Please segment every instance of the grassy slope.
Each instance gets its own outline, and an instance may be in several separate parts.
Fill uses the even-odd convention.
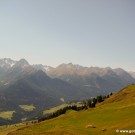
[[[78,107],[83,105],[79,102],[75,103],[72,103],[64,104],[51,108],[44,111],[43,110],[43,114],[48,114],[56,112],[56,111],[65,107],[73,105],[77,105]]]
[[[23,109],[25,111],[32,111],[36,108],[32,105],[19,105],[19,107]]]
[[[2,118],[11,120],[14,112],[16,111],[6,111],[4,112],[0,112],[0,118]]]
[[[52,113],[58,110],[67,106],[69,105],[67,104],[63,104],[58,106],[57,106],[44,111],[43,110],[43,114],[47,114]]]
[[[114,95],[110,98],[105,101],[104,103],[98,104],[96,108],[78,112],[70,111],[69,111],[64,115],[62,115],[57,118],[42,122],[33,126],[31,126],[15,131],[17,132],[12,132],[8,135],[102,135],[100,134],[109,135],[116,135],[120,134],[115,132],[116,129],[124,129],[135,130],[135,116],[134,118],[135,112],[135,85],[132,85]],[[97,128],[87,128],[87,124],[88,125],[91,124],[95,126]],[[107,131],[101,131],[104,127]],[[123,135],[125,134],[123,133],[119,133]]]
[[[8,125],[2,126],[0,126],[0,135],[6,135],[10,132],[16,131],[18,128],[21,128],[27,125],[22,123],[20,124],[12,125],[10,125],[6,126]]]

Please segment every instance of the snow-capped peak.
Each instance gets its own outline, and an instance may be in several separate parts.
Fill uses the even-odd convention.
[[[0,67],[6,68],[5,67],[9,68],[13,67],[16,63],[17,62],[9,58],[2,58],[4,59],[0,59]]]
[[[20,59],[20,60],[16,62],[15,67],[19,67],[24,68],[29,66],[29,63],[24,59]]]

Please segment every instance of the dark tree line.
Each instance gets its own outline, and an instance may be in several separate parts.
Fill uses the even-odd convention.
[[[85,107],[87,106],[82,105],[82,106],[73,105],[69,105],[69,106],[62,108],[51,114],[46,115],[38,119],[38,123],[39,122],[53,118],[54,118],[66,113],[66,111],[71,110],[79,111],[87,108]]]
[[[77,104],[73,105],[70,105],[60,109],[55,112],[54,113],[42,116],[41,115],[39,119],[38,117],[38,122],[39,122],[53,118],[60,116],[61,114],[65,114],[67,112],[65,111],[72,110],[78,111],[90,108],[94,108],[95,107],[97,103],[103,102],[106,98],[109,98],[112,94],[111,92],[109,95],[105,96],[100,96],[102,95],[86,100],[87,101],[82,101],[80,106],[77,106]]]

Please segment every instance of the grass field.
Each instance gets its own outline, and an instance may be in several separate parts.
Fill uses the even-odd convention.
[[[69,105],[67,104],[63,104],[58,106],[57,106],[44,111],[43,110],[43,114],[49,114],[54,112],[58,110],[67,106]]]
[[[32,111],[36,108],[32,105],[19,105],[19,107],[23,109],[25,111]]]
[[[63,104],[52,108],[51,108],[44,111],[43,112],[44,115],[47,114],[53,113],[60,109],[64,108],[65,107],[73,105],[77,105],[78,107],[83,105],[79,102],[76,103]]]
[[[26,125],[25,121],[24,123],[20,123],[11,125],[8,125],[0,126],[0,135],[6,135],[10,132],[16,131],[17,129],[21,128],[26,127]],[[29,126],[32,125],[32,122],[30,121],[28,122],[27,123]]]
[[[98,104],[96,108],[85,110],[84,110],[77,112],[73,111],[69,111],[65,114],[58,117],[50,120],[44,121],[35,125],[20,129],[14,132],[12,132],[7,135],[103,135],[119,135],[119,134],[123,135],[127,135],[127,133],[116,133],[116,129],[123,130],[135,130],[135,85],[128,86],[128,87],[122,91],[115,94],[110,98],[105,101],[105,103]],[[90,126],[88,129],[88,125],[93,125],[96,128],[94,128]]]
[[[5,112],[0,112],[0,118],[7,119],[11,120],[12,118],[12,116],[15,111],[3,111]]]
[[[10,132],[15,131],[17,129],[19,129],[17,128],[22,126],[18,126],[18,127],[11,125],[13,126],[0,126],[0,135],[6,135]]]

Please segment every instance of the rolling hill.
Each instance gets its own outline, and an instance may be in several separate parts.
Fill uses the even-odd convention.
[[[116,135],[121,134],[125,135],[128,133],[119,133],[124,130],[128,130],[130,133],[133,129],[134,131],[135,117],[134,118],[135,110],[135,85],[130,85],[125,88],[121,90],[103,102],[99,104],[97,104],[96,108],[85,110],[84,110],[77,112],[73,111],[69,111],[65,114],[53,119],[41,122],[32,126],[21,128],[13,132],[11,132],[7,135],[59,135],[103,135],[101,134],[108,135]]]

